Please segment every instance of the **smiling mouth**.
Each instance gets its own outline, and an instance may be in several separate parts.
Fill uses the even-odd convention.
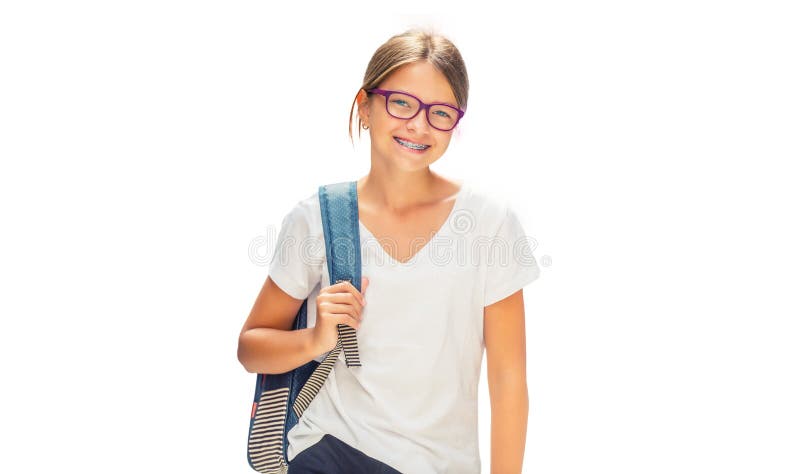
[[[393,137],[396,142],[405,147],[410,149],[419,151],[424,150],[430,147],[430,145],[419,144],[398,138],[399,137]]]

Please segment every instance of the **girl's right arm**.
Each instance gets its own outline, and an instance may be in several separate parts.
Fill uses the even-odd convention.
[[[365,303],[363,295],[348,280],[321,289],[315,301],[308,304],[316,304],[317,314],[315,327],[296,330],[291,329],[294,319],[303,301],[289,296],[268,277],[240,333],[238,347],[238,359],[248,372],[253,373],[276,374],[288,372],[307,363],[321,354],[333,349],[338,339],[337,324],[347,324],[357,329],[360,324],[362,308]],[[365,291],[368,283],[364,277],[361,284]]]

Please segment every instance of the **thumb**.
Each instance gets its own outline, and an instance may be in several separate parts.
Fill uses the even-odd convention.
[[[369,284],[369,279],[366,277],[362,277],[361,288],[361,293],[363,294],[366,290]]]

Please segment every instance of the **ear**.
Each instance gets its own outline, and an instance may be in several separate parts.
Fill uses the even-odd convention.
[[[363,122],[368,122],[369,116],[368,99],[368,95],[364,89],[360,89],[357,95],[358,114],[362,121]]]

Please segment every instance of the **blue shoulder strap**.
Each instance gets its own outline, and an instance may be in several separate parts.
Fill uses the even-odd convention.
[[[357,290],[361,292],[361,252],[356,181],[349,181],[319,186],[319,197],[329,276],[329,281],[334,284],[347,279]],[[344,324],[338,324],[339,339],[348,367],[361,366],[359,356],[355,328]]]

